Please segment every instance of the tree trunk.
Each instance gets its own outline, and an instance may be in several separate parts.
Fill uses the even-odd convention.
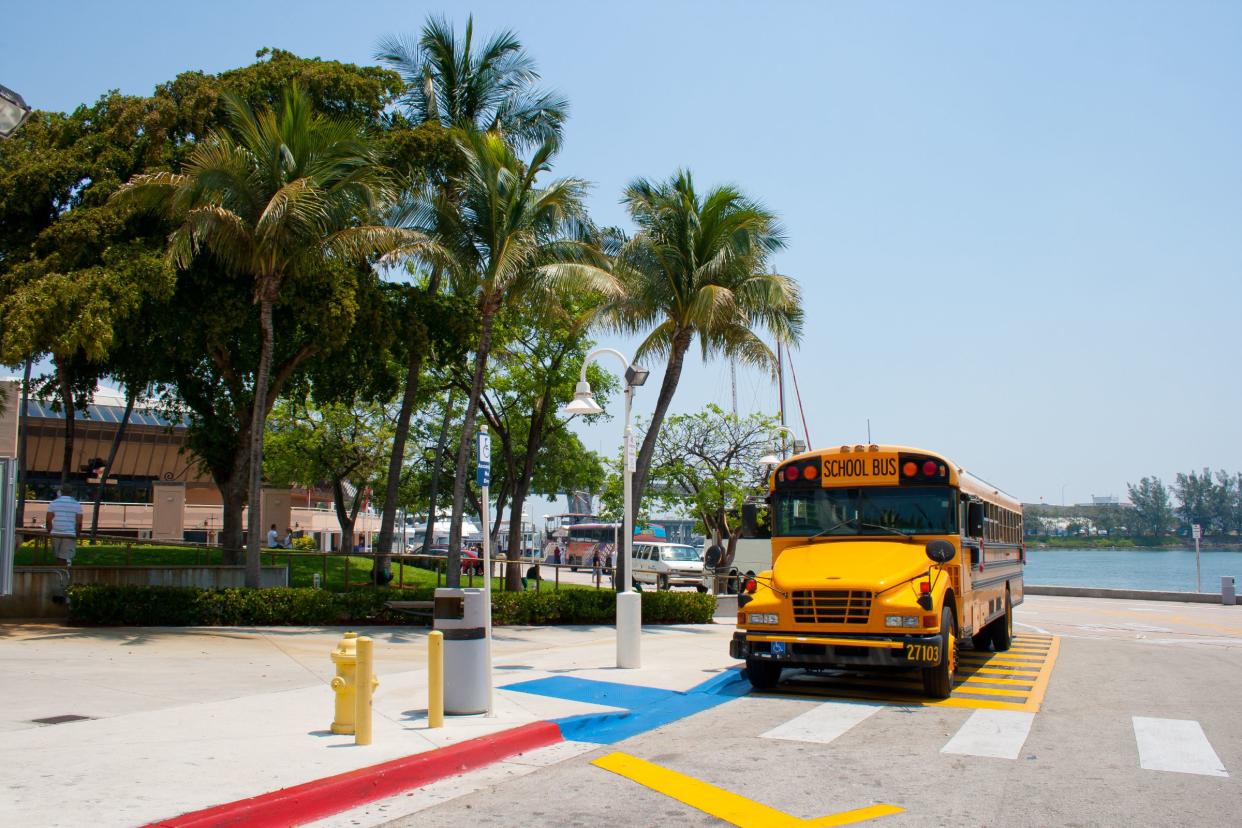
[[[352,508],[347,509],[345,505],[345,493],[341,479],[333,479],[334,507],[341,530],[341,544],[338,551],[343,554],[348,554],[352,552],[354,545],[353,532],[359,505],[361,501],[361,491],[355,492]]]
[[[482,309],[481,332],[475,362],[475,369],[456,456],[452,504],[452,512],[447,559],[448,571],[446,575],[446,586],[457,587],[460,583],[460,555],[461,529],[466,483],[466,471],[473,445],[474,427],[479,401],[482,394],[493,323],[493,311],[490,301],[484,301]]]
[[[659,431],[676,390],[683,367],[685,354],[691,342],[693,333],[691,329],[684,329],[674,336],[668,364],[666,368],[652,418],[642,443],[636,463],[636,469],[632,478],[632,507],[634,516],[639,514]]]
[[[520,476],[516,476],[512,483],[513,498],[511,503],[509,543],[506,555],[510,562],[506,570],[506,591],[516,591],[520,589],[522,573],[520,560],[521,556],[521,520],[522,510],[530,488],[536,456],[543,443],[546,420],[546,413],[551,403],[550,393],[546,392],[535,405],[528,429],[528,440]]]
[[[260,322],[261,334],[258,364],[254,381],[249,458],[249,508],[246,565],[246,587],[256,588],[260,586],[260,565],[263,535],[261,507],[262,464],[269,378],[272,360],[274,337],[272,314],[277,285],[273,280],[271,284],[260,286]]]
[[[123,440],[125,431],[130,420],[137,396],[137,390],[127,385],[127,394],[126,407],[121,421],[112,441],[107,459],[97,488],[92,511],[91,532],[91,544],[96,543],[98,532],[98,522],[104,487],[109,477],[120,445]]]
[[[418,389],[423,355],[412,350],[407,371],[404,391],[396,425],[386,484],[380,531],[375,551],[379,555],[374,571],[379,572],[388,568],[393,536],[401,474],[411,417]]]
[[[225,564],[237,566],[244,563],[243,542],[243,523],[242,518],[246,503],[246,478],[244,474],[223,480],[213,475],[217,486],[220,490],[223,504],[221,532],[219,538],[222,549],[222,559]],[[248,446],[241,449],[239,453],[248,454]]]
[[[24,365],[19,414],[19,428],[17,454],[17,491],[18,497],[16,509],[15,524],[19,528],[23,527],[25,522],[27,445],[29,391],[33,360],[28,358]]]
[[[74,444],[75,411],[72,386],[68,371],[59,360],[55,360],[56,370],[65,418],[64,433],[64,445],[60,483],[60,487],[67,487],[72,468]]]
[[[441,470],[447,445],[447,431],[450,422],[453,393],[450,389],[446,400],[441,432],[437,444],[431,476],[429,498],[429,508],[422,551],[425,555],[434,543],[433,532],[437,509],[438,491]]]

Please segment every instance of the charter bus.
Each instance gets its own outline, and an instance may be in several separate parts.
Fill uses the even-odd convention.
[[[597,516],[583,513],[567,513],[545,516],[546,530],[549,537],[564,541],[564,563],[570,566],[572,572],[581,567],[590,567],[593,553],[596,546],[602,543],[615,551],[621,535],[621,523],[601,522]],[[662,526],[634,527],[634,541],[667,541],[667,532]]]
[[[954,684],[958,646],[967,639],[975,649],[1008,650],[1013,637],[1013,607],[1023,601],[1024,554],[1021,505],[1017,500],[933,452],[909,447],[873,444],[835,447],[801,454],[780,463],[769,478],[772,567],[748,580],[739,599],[738,628],[729,647],[732,658],[744,659],[750,683],[761,690],[778,684],[783,667],[862,670],[899,668],[919,671],[925,693],[934,698],[948,698]]]

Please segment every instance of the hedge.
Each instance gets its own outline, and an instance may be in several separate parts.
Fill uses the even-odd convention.
[[[429,618],[391,610],[384,604],[391,600],[429,600],[434,595],[432,589],[404,590],[363,589],[340,594],[311,588],[222,589],[218,590],[179,587],[87,585],[69,587],[69,622],[97,626],[332,626],[346,624],[429,625]],[[615,618],[615,593],[602,590],[566,590],[551,592],[498,592],[493,595],[493,623],[497,625],[612,624]],[[715,606],[715,596],[685,592],[643,592],[642,613],[644,624],[710,623]]]

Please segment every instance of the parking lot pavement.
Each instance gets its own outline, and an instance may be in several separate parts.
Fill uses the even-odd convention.
[[[1038,711],[905,703],[900,695],[862,700],[798,694],[797,686],[815,681],[792,675],[776,694],[750,693],[611,744],[576,743],[571,758],[539,765],[536,772],[437,782],[439,799],[388,823],[396,826],[517,825],[701,825],[774,823],[837,816],[823,825],[861,821],[898,826],[950,825],[1235,826],[1242,803],[1242,701],[1235,688],[1242,665],[1242,609],[1039,597],[1018,608],[1017,619],[1027,642],[1056,634],[1059,652]],[[445,801],[456,781],[464,795]]]

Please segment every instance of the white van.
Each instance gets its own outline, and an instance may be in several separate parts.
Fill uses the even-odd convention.
[[[662,542],[634,542],[633,547],[633,579],[640,583],[656,585],[657,589],[666,590],[673,586],[694,586],[700,593],[707,590],[703,583],[703,566],[700,550],[687,545]]]
[[[772,568],[771,539],[739,538],[736,543],[735,556],[727,570],[720,573],[705,572],[702,582],[705,588],[710,588],[717,574],[727,575],[729,579],[726,589],[730,591],[737,591],[739,581]],[[704,554],[711,545],[710,537],[705,543]]]

